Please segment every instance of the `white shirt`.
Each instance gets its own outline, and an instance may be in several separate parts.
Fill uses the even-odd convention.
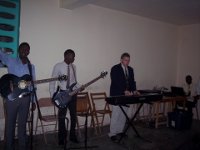
[[[126,77],[126,70],[127,72],[127,77],[129,74],[128,69],[128,65],[126,68],[122,63],[121,65],[122,67],[125,75]]]
[[[186,91],[186,95],[190,94],[189,93],[189,90],[191,92],[190,96],[187,96],[187,98],[188,101],[193,101],[194,100],[194,96],[196,96],[196,89],[194,85],[193,84],[187,85],[189,84],[185,84],[183,86],[185,93]]]
[[[64,61],[59,63],[58,63],[54,66],[52,74],[52,78],[57,77],[61,75],[68,75],[68,63],[67,65]],[[51,98],[56,91],[58,85],[59,86],[60,86],[61,91],[62,90],[66,90],[67,82],[68,81],[53,81],[49,83],[49,91],[51,96]],[[70,78],[67,77],[67,80],[69,80],[70,86],[74,83],[78,82],[76,80],[76,66],[73,64],[69,64],[70,70]],[[77,83],[74,87],[73,90],[78,88],[81,86]]]

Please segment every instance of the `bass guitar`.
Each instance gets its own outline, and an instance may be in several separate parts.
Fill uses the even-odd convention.
[[[22,76],[23,77],[19,77],[15,75],[11,74],[4,74],[0,79],[0,93],[2,97],[10,101],[13,101],[26,95],[30,94],[31,90],[30,91],[31,80],[31,76],[27,74]],[[51,78],[40,80],[33,81],[34,84],[38,84],[45,83],[58,80],[60,81],[65,80],[67,80],[67,76],[65,75],[63,75],[55,78]]]
[[[71,100],[72,95],[73,96],[87,87],[98,80],[105,77],[107,75],[107,71],[103,71],[99,76],[87,83],[81,86],[81,87],[74,90],[73,91],[73,87],[77,84],[76,83],[72,84],[69,89],[65,90],[66,91],[61,91],[59,86],[54,94],[52,98],[53,103],[59,108],[66,108]]]

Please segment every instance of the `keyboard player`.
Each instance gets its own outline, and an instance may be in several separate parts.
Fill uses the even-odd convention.
[[[133,68],[129,66],[130,59],[130,55],[127,53],[123,53],[121,56],[121,62],[111,68],[111,81],[110,92],[110,96],[117,96],[124,95],[129,96],[133,95],[137,95],[141,94],[136,90],[136,83],[134,77],[134,73]],[[126,119],[122,111],[119,106],[112,106],[112,113],[110,125],[110,130],[109,137],[110,137],[112,141],[117,142],[119,139],[123,131],[126,121]],[[128,111],[128,107],[123,107],[123,108],[126,112]]]

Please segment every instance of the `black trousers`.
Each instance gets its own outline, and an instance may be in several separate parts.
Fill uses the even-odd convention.
[[[26,139],[26,124],[28,116],[30,104],[30,97],[28,96],[25,97],[17,99],[14,101],[8,101],[7,99],[3,100],[5,101],[6,117],[6,144],[5,146],[6,150],[14,150],[14,141],[15,131],[16,121],[18,118],[18,136],[19,150],[27,150]]]
[[[63,108],[59,108],[58,113],[58,137],[59,143],[63,143],[65,138],[66,138],[66,129],[67,131],[65,123],[65,117],[67,113],[67,109],[68,107],[70,114],[70,123],[71,121],[70,130],[70,138],[72,138],[76,137],[75,131],[77,118],[76,111],[76,103],[77,99],[76,96],[73,96],[72,99],[67,108]]]
[[[190,111],[191,115],[193,111],[192,111],[196,104],[195,102],[187,101],[186,102],[186,106],[188,110],[189,113]]]
[[[188,112],[192,114],[194,112],[192,111],[195,106],[197,102],[198,101],[189,101],[187,100],[185,105],[188,111]],[[181,103],[177,103],[176,105],[183,107],[183,104]]]

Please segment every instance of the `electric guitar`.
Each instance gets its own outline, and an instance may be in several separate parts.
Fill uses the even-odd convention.
[[[60,87],[58,87],[56,92],[54,94],[52,98],[53,103],[59,108],[66,108],[71,100],[72,96],[73,96],[87,87],[98,80],[105,77],[107,75],[107,71],[102,71],[104,72],[101,72],[100,76],[99,76],[87,83],[83,85],[79,88],[78,88],[73,91],[73,88],[77,83],[72,84],[69,89],[68,89],[65,91],[60,91]]]
[[[23,77],[18,77],[18,76],[11,74],[4,74],[0,79],[0,93],[2,97],[10,101],[13,101],[17,99],[18,98],[22,98],[22,97],[31,93],[30,89],[31,83],[31,76],[27,74],[22,76]],[[58,81],[67,80],[67,76],[65,75],[61,75],[63,76],[58,76],[60,77],[46,79],[33,81],[34,84],[39,84],[53,81],[60,80]]]

